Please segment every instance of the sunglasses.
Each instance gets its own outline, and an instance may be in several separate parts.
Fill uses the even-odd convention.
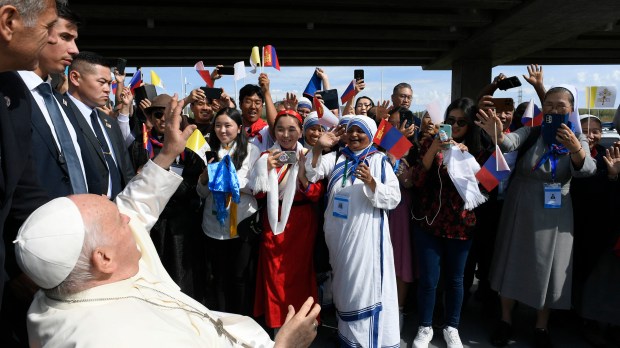
[[[453,118],[450,117],[445,120],[445,123],[449,125],[453,125],[455,124],[459,126],[460,127],[464,127],[468,125],[468,124],[467,120],[463,119],[455,120],[457,119]]]
[[[152,116],[156,118],[157,119],[161,119],[164,115],[164,111],[162,110],[152,111]]]

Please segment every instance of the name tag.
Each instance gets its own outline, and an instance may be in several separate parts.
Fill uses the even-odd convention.
[[[347,219],[348,217],[348,213],[349,199],[348,195],[341,194],[337,194],[334,196],[333,209],[333,216],[338,218]]]
[[[561,189],[561,185],[558,183],[544,183],[544,208],[551,209],[557,209],[561,208],[561,196],[562,198]]]

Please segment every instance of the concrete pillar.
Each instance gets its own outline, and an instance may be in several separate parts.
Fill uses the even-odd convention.
[[[461,97],[468,97],[475,100],[482,88],[491,82],[492,78],[492,67],[490,58],[488,59],[460,59],[453,62],[452,67],[452,78],[451,99],[454,100]]]

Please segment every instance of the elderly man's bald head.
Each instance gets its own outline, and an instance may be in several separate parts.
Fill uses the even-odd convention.
[[[120,213],[116,205],[103,196],[84,194],[55,199],[39,208],[29,217],[20,230],[16,242],[16,252],[20,266],[38,285],[45,289],[49,289],[61,295],[78,292],[95,286],[128,278],[137,273],[140,254],[129,226],[129,217]]]

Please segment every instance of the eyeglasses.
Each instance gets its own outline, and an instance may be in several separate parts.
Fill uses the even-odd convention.
[[[162,110],[152,111],[152,116],[156,118],[157,119],[161,119],[164,115],[164,111]]]
[[[397,96],[399,97],[397,98],[404,100],[412,100],[412,95],[408,95],[402,94]]]
[[[468,124],[467,120],[463,119],[457,119],[450,117],[445,120],[445,123],[449,125],[453,125],[455,124],[459,126],[460,127],[464,127],[468,125]]]

